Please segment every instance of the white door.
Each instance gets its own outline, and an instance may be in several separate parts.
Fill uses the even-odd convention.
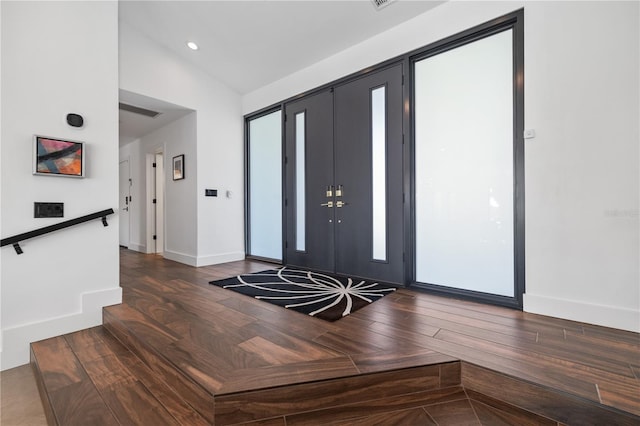
[[[156,241],[155,253],[163,253],[164,249],[164,158],[163,153],[156,153],[155,158],[155,162],[156,166],[155,171],[155,197],[156,201],[155,206],[155,230]]]
[[[124,160],[119,163],[119,210],[120,214],[119,221],[119,244],[124,247],[128,248],[129,244],[130,220],[129,220],[131,200],[130,191],[131,182],[130,177],[129,160]]]

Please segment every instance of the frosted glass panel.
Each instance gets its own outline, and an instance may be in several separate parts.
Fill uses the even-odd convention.
[[[282,160],[281,112],[277,111],[270,114],[249,121],[249,219],[250,255],[280,260],[282,259]]]
[[[386,222],[386,213],[387,209],[386,202],[386,87],[381,87],[371,91],[371,116],[372,172],[372,185],[373,245],[373,259],[385,261],[387,257],[386,236],[387,223]]]
[[[295,181],[296,207],[295,216],[296,226],[296,250],[301,251],[305,251],[305,199],[305,113],[302,112],[295,115],[295,131],[296,169]]]
[[[513,104],[512,31],[509,30],[420,61],[415,64],[415,117],[416,279],[420,282],[514,297]]]

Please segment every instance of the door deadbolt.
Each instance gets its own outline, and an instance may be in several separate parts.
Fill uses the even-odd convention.
[[[328,185],[326,191],[326,197],[328,198],[333,197],[333,185]]]

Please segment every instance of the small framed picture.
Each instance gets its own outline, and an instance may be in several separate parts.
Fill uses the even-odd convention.
[[[179,180],[184,179],[185,176],[184,171],[184,154],[173,157],[173,180]]]
[[[85,176],[85,144],[81,142],[66,140],[43,136],[34,135],[33,160],[33,174],[38,175],[54,176],[73,177],[81,178]]]

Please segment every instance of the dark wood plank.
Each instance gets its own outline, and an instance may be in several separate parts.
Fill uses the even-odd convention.
[[[567,359],[571,359],[588,365],[592,365],[614,373],[633,377],[628,364],[630,359],[637,359],[640,363],[640,346],[632,345],[625,342],[614,342],[582,335],[571,332],[567,332],[564,338],[552,337],[541,335],[537,342],[538,347],[536,350],[540,351],[540,346],[544,347],[543,352]]]
[[[583,334],[586,336],[591,336],[596,337],[614,342],[625,342],[636,345],[640,344],[640,334],[629,331],[610,328],[589,324],[583,324]]]
[[[388,425],[407,425],[438,426],[429,415],[421,408],[414,408],[405,410],[388,412],[367,416],[362,418],[345,420],[343,421],[332,421],[324,424],[334,426],[365,426]]]
[[[354,355],[351,356],[352,361],[361,373],[367,373],[387,371],[397,369],[409,368],[417,366],[426,366],[457,361],[457,358],[446,355],[427,349],[418,348],[416,349],[403,349],[400,354],[396,351],[388,351]]]
[[[71,425],[96,425],[113,426],[121,424],[114,416],[110,409],[101,397],[93,384],[90,380],[85,380],[67,386],[48,393],[58,425],[64,426]]]
[[[117,319],[120,323],[124,324],[129,332],[134,334],[149,344],[158,347],[166,346],[177,341],[181,337],[160,323],[155,321],[141,312],[132,308],[126,304],[110,306],[104,310]]]
[[[482,426],[473,409],[470,403],[467,399],[427,406],[423,408],[438,424],[445,425],[470,426]]]
[[[409,314],[408,318],[391,320],[384,318],[384,322],[391,325],[396,325],[403,324],[407,326],[407,330],[430,336],[435,335],[439,329],[446,329],[456,331],[467,334],[480,335],[485,335],[489,341],[494,337],[503,339],[509,337],[531,341],[535,341],[538,332],[522,330],[521,328],[494,322],[465,317],[422,307],[410,305],[408,306],[399,302],[391,303],[393,310],[405,311]]]
[[[276,418],[256,421],[253,422],[243,423],[243,426],[286,426],[286,421],[284,417],[280,417]]]
[[[435,337],[450,343],[455,343],[470,348],[476,348],[486,353],[502,357],[512,357],[528,366],[530,371],[536,371],[535,377],[541,382],[549,384],[559,389],[570,389],[575,393],[597,401],[599,398],[595,386],[596,382],[589,372],[589,367],[566,360],[563,367],[558,367],[563,361],[553,357],[530,351],[493,344],[480,339],[443,330]],[[580,371],[580,375],[570,374],[563,374],[563,368],[568,367],[573,371]]]
[[[124,353],[131,354],[122,344],[109,333],[105,332],[97,334],[109,348],[111,352],[118,355],[120,360],[137,380],[141,382],[172,416],[182,425],[203,426],[211,424],[201,416],[179,395],[170,387],[166,384],[164,380],[154,373],[138,358],[134,356],[123,356]],[[101,326],[93,331],[103,330]]]
[[[345,355],[330,359],[308,360],[303,362],[280,365],[272,365],[265,367],[245,369],[233,372],[233,376],[221,384],[216,394],[221,395],[253,390],[318,381],[343,377],[350,377],[359,373],[350,358]]]
[[[205,419],[177,393],[145,365],[141,361],[127,360],[127,367],[138,379],[153,395],[162,405],[181,425],[200,426],[210,425],[210,422]]]
[[[493,353],[488,353],[480,349],[431,337],[424,336],[422,345],[426,348],[481,366],[527,380],[534,382],[543,381],[548,385],[557,387],[580,395],[597,402],[599,399],[595,384],[582,381],[578,378],[573,377],[569,368],[567,371],[568,383],[554,375],[550,375],[546,369],[538,369],[530,363],[521,360],[509,353],[504,356],[498,356]],[[383,324],[376,323],[370,327],[383,334],[392,335],[397,331]],[[576,380],[580,385],[574,388],[570,384]]]
[[[38,361],[33,351],[33,344],[30,347],[30,362],[38,390],[42,403],[45,416],[48,425],[56,425],[58,424],[48,392],[45,386],[42,373],[38,365]]]
[[[444,364],[440,364],[440,387],[444,388],[451,386],[456,386],[461,384],[461,364],[458,360],[457,362],[453,362]]]
[[[640,366],[634,365],[630,365],[630,367],[632,371],[633,372],[636,379],[640,379]]]
[[[231,370],[262,367],[270,365],[261,356],[243,349],[240,344],[248,339],[236,328],[230,328],[227,333],[221,332],[217,332],[215,327],[210,327],[208,323],[187,321],[176,322],[168,325],[172,330],[184,336],[177,344],[180,346],[198,348],[198,350],[205,351],[214,363],[222,369]]]
[[[439,365],[374,374],[345,377],[339,379],[320,381],[258,391],[216,396],[216,423],[229,424],[285,415],[292,413],[318,410],[345,404],[385,398],[439,388],[440,376]]]
[[[147,366],[156,374],[160,375],[166,383],[180,395],[202,416],[209,422],[213,422],[213,395],[209,393],[184,372],[180,370],[173,364],[159,353],[145,343],[139,340],[110,312],[110,308],[103,309],[104,327],[108,330],[126,347],[131,351]]]
[[[386,418],[393,418],[390,413],[431,405],[468,399],[461,386],[443,389],[439,389],[389,397],[382,399],[373,399],[353,404],[346,404],[336,399],[335,406],[326,409],[286,416],[287,424],[299,426],[306,425],[352,424],[367,424],[365,420],[374,421],[380,421]],[[428,419],[428,415],[418,417]],[[376,397],[374,392],[370,397]],[[371,418],[368,416],[376,416]]]
[[[290,334],[300,336],[308,336],[312,339],[325,333],[334,330],[335,326],[331,323],[306,316],[304,316],[286,309],[245,296],[246,297],[230,297],[224,300],[219,301],[218,304],[226,307],[232,311],[242,312],[255,318],[259,318],[263,324],[269,324],[280,329],[286,329]]]
[[[465,388],[505,402],[542,416],[567,424],[592,425],[614,424],[619,425],[637,425],[640,417],[604,406],[554,389],[526,382],[483,368],[464,363],[462,363],[462,383]]]
[[[33,354],[38,361],[38,367],[47,391],[52,392],[71,385],[80,383],[89,379],[85,371],[64,338],[65,337],[56,337],[31,344],[31,349]]]
[[[180,424],[152,394],[146,387],[136,380],[135,382],[119,383],[108,388],[101,389],[100,392],[103,398],[120,423],[124,425],[133,425],[144,426],[148,425],[161,426],[179,426]]]
[[[557,422],[553,420],[543,417],[490,397],[467,389],[466,392],[473,407],[480,421],[483,425],[508,426],[514,425],[523,426],[557,426]]]

